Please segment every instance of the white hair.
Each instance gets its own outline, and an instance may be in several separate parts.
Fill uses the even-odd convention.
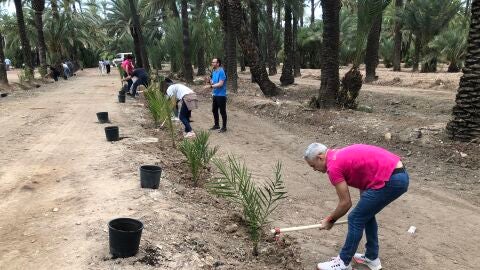
[[[304,159],[312,161],[310,160],[312,160],[317,156],[320,154],[325,154],[327,150],[327,147],[324,145],[316,142],[310,144],[305,151],[304,155]]]

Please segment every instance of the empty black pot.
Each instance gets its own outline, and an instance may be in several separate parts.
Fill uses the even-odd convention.
[[[126,98],[125,94],[121,95],[119,93],[118,98],[119,103],[125,103]]]
[[[118,141],[119,139],[119,130],[118,126],[108,126],[110,127],[105,127],[105,132],[107,141]]]
[[[138,253],[140,241],[143,228],[143,224],[141,221],[129,218],[118,218],[112,220],[108,223],[109,229],[109,242],[110,252],[114,258],[124,258],[133,256]]]
[[[97,115],[97,118],[100,123],[105,123],[109,122],[108,113],[109,112],[99,112],[95,115]]]
[[[147,188],[158,189],[162,171],[161,167],[152,165],[145,165],[140,167],[140,175],[141,187],[143,188]]]

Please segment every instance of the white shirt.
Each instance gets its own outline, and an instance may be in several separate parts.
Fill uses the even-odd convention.
[[[186,86],[181,84],[173,84],[167,88],[167,95],[171,97],[174,96],[179,100],[182,100],[183,97],[188,94],[194,93],[195,92]]]

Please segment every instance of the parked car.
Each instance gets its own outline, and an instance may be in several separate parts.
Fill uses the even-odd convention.
[[[132,55],[132,53],[130,52],[128,53],[118,53],[112,61],[114,66],[116,67],[122,63],[127,55]]]

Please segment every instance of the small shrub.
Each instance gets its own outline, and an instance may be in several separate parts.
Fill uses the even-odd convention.
[[[207,189],[213,194],[229,199],[243,208],[243,215],[248,227],[250,237],[253,242],[253,254],[258,256],[258,245],[261,240],[262,228],[268,223],[268,218],[277,207],[280,200],[287,198],[281,174],[281,163],[277,162],[274,171],[274,179],[268,181],[261,187],[257,187],[251,177],[251,175],[244,163],[240,163],[234,156],[228,156],[227,163],[217,159],[212,160],[220,172],[220,176],[216,177],[214,181],[208,184]]]
[[[187,162],[190,168],[192,175],[194,186],[197,186],[200,174],[207,165],[218,150],[218,148],[216,145],[213,149],[209,147],[208,138],[209,140],[209,132],[202,131],[197,134],[195,139],[191,140],[185,139],[179,146],[180,150],[184,155],[187,159]]]

